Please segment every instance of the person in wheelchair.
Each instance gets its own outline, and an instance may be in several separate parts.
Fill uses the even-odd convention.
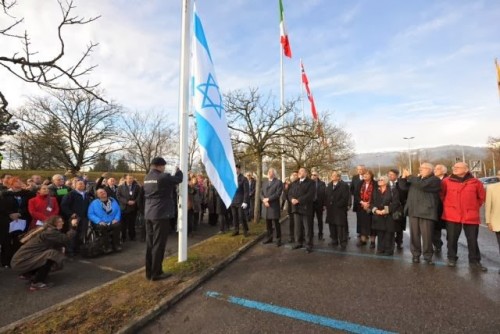
[[[91,202],[88,211],[88,218],[92,224],[92,228],[102,235],[103,244],[105,253],[109,253],[113,251],[121,251],[120,238],[120,229],[121,231],[120,222],[121,214],[118,202],[113,198],[108,196],[107,192],[101,188],[96,191],[97,198]]]

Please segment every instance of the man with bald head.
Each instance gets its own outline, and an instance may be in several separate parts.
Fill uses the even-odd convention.
[[[480,215],[479,210],[485,200],[485,191],[481,182],[470,173],[468,165],[462,162],[457,162],[452,168],[452,174],[442,182],[441,198],[443,202],[443,212],[442,219],[446,221],[447,235],[448,259],[448,266],[455,267],[458,259],[457,252],[458,244],[458,240],[463,229],[466,236],[469,256],[469,264],[471,268],[486,272],[487,268],[482,266],[481,262],[481,257],[478,245],[478,236],[480,221]]]

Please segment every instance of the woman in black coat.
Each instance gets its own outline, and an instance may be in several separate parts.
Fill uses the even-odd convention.
[[[371,241],[370,248],[375,248],[375,233],[372,233],[372,225],[371,202],[373,197],[373,193],[376,189],[377,186],[374,180],[374,175],[371,170],[367,170],[363,176],[363,181],[360,182],[355,189],[353,196],[353,201],[354,211],[357,212],[357,223],[360,228],[360,239],[356,246],[365,246],[369,238]]]
[[[391,190],[388,184],[389,181],[387,176],[381,176],[378,180],[378,187],[373,193],[373,197],[371,209],[373,215],[372,226],[372,230],[375,231],[378,239],[377,252],[379,254],[390,256],[394,255],[394,244],[396,228],[396,223],[391,215],[400,208],[400,204],[398,192],[396,189]]]
[[[347,219],[347,213],[349,205],[350,195],[351,197],[349,186],[341,180],[341,174],[335,170],[331,175],[331,181],[326,188],[325,198],[326,218],[325,223],[329,224],[330,236],[332,240],[331,245],[336,248],[340,244],[342,250],[345,250],[348,238],[347,229],[348,224]]]

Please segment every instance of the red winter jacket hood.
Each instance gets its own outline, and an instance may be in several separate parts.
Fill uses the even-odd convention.
[[[455,223],[472,224],[480,224],[480,217],[479,210],[485,200],[485,191],[482,183],[468,172],[462,179],[454,174],[442,180],[441,198],[443,202],[443,209],[442,220]]]

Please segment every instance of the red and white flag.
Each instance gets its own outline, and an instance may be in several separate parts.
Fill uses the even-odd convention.
[[[302,81],[305,87],[308,99],[309,99],[311,106],[311,110],[313,118],[317,121],[318,121],[318,116],[315,105],[313,96],[310,90],[309,86],[309,82],[301,59],[300,66],[301,64]]]
[[[285,25],[283,7],[282,0],[279,0],[280,18],[280,39],[283,49],[284,55],[290,58],[292,57],[292,55],[288,36]]]

